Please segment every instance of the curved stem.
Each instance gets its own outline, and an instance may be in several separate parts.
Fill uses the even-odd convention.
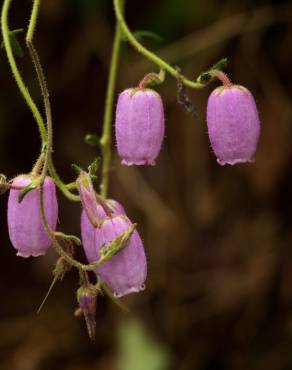
[[[40,6],[40,0],[35,0],[33,4],[33,6],[30,20],[26,37],[26,40],[32,41],[33,39],[35,29],[38,15]]]
[[[144,55],[147,58],[166,71],[171,75],[176,78],[180,77],[183,84],[189,87],[197,89],[204,87],[206,85],[196,82],[192,81],[188,79],[184,76],[179,76],[177,70],[155,54],[146,48],[139,42],[137,40],[131,32],[126,23],[123,14],[121,7],[121,0],[114,0],[114,6],[116,17],[119,23],[124,34],[128,40],[137,51]]]
[[[47,220],[46,215],[44,201],[44,191],[43,184],[41,184],[39,190],[40,188],[40,202],[41,216],[44,227],[52,242],[52,244],[58,254],[59,255],[64,258],[64,260],[70,264],[71,266],[75,267],[80,270],[85,271],[92,271],[105,262],[106,262],[106,259],[101,257],[100,259],[90,264],[83,264],[76,260],[69,254],[65,252],[60,244],[57,239],[57,235],[61,235],[59,233],[55,233],[51,228]]]
[[[48,164],[48,168],[51,176],[54,180],[56,185],[60,190],[63,194],[65,196],[70,200],[75,201],[80,201],[80,197],[79,196],[72,193],[71,193],[70,189],[67,188],[67,186],[61,179],[56,171],[52,161],[49,161]]]
[[[21,76],[15,61],[10,41],[10,32],[8,26],[8,18],[9,8],[12,0],[4,0],[2,11],[1,20],[2,34],[4,46],[7,54],[8,61],[10,65],[13,75],[20,90],[35,119],[38,125],[39,130],[42,142],[42,146],[47,143],[47,139],[46,130],[43,119],[27,88],[24,83]]]
[[[227,87],[231,87],[232,85],[231,81],[227,75],[227,74],[221,71],[222,70],[213,69],[208,72],[212,77],[216,77],[218,79],[222,82],[223,86]]]
[[[48,168],[48,164],[51,159],[52,148],[53,142],[52,143],[53,133],[52,118],[51,107],[47,85],[43,70],[40,62],[38,54],[33,44],[32,39],[27,38],[26,43],[30,53],[37,75],[44,103],[46,117],[47,135],[47,143],[45,153],[44,164],[41,177],[41,184],[45,180],[45,176],[47,175]]]
[[[103,131],[102,136],[100,141],[103,161],[102,166],[102,180],[100,188],[102,197],[106,198],[108,194],[109,179],[110,169],[111,153],[112,131],[112,120],[113,104],[115,84],[116,82],[117,70],[119,59],[120,49],[122,38],[122,33],[120,23],[116,21],[116,28],[115,35],[112,52],[110,69],[107,90],[106,96],[104,118],[103,127]]]
[[[11,0],[4,0],[1,17],[1,24],[3,41],[7,56],[9,64],[18,87],[25,100],[31,111],[38,125],[42,143],[42,149],[46,146],[47,142],[47,137],[46,128],[42,117],[27,88],[24,83],[14,57],[11,45],[10,38],[10,33],[8,25],[8,16]],[[79,201],[79,197],[73,194],[67,189],[65,184],[62,181],[57,173],[53,163],[50,158],[48,164],[49,172],[54,179],[56,184],[60,190],[65,196],[71,200],[75,201]],[[33,37],[38,13],[40,2],[39,0],[35,0],[34,3],[30,21],[27,34],[27,39],[32,41]]]
[[[78,195],[72,194],[65,184],[61,180],[54,166],[51,156],[53,148],[53,131],[52,120],[51,107],[47,85],[46,81],[41,64],[39,58],[38,54],[33,44],[33,38],[40,4],[40,0],[34,0],[32,12],[27,34],[26,39],[26,43],[30,53],[33,63],[35,67],[43,98],[45,108],[47,125],[47,147],[43,170],[42,175],[42,180],[43,182],[46,175],[48,169],[57,186],[67,198],[74,201],[79,201],[80,199]]]

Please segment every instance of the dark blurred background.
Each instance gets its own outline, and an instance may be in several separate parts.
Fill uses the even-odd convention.
[[[202,90],[187,91],[197,109],[199,118],[192,117],[176,102],[177,82],[169,77],[158,90],[163,97],[167,124],[165,141],[156,168],[122,168],[115,153],[112,166],[110,195],[124,205],[131,219],[137,222],[145,244],[149,268],[147,288],[142,294],[125,297],[124,302],[130,307],[130,314],[125,314],[106,297],[99,297],[97,312],[97,339],[92,344],[88,338],[83,320],[73,317],[76,304],[77,274],[73,271],[57,284],[40,315],[36,315],[36,311],[50,283],[55,256],[53,252],[45,257],[27,260],[17,257],[8,239],[6,220],[7,195],[1,196],[0,349],[0,370],[106,370],[277,370],[292,369],[292,111],[291,106],[292,84],[292,3],[284,1],[223,0],[155,0],[141,1],[127,0],[126,17],[132,30],[148,30],[160,34],[162,41],[144,39],[143,43],[171,63],[179,66],[188,77],[194,78],[224,56],[229,60],[228,73],[233,81],[248,87],[254,94],[260,112],[262,131],[255,164],[220,167],[210,149],[205,121],[206,101],[216,82]],[[59,173],[67,182],[75,180],[70,163],[76,163],[86,168],[99,152],[84,143],[84,137],[88,132],[100,134],[111,49],[115,23],[111,0],[43,0],[35,42],[45,69],[51,94],[54,120],[54,159]],[[19,93],[2,50],[0,60],[0,147],[1,169],[10,178],[30,171],[40,148],[39,135],[31,114]],[[123,44],[116,93],[139,82],[145,73],[159,70],[128,45]],[[68,201],[59,194],[61,230],[79,235],[80,205]],[[11,29],[27,26],[32,1],[13,0],[10,16]],[[41,97],[27,51],[18,61],[27,84],[40,106]],[[81,250],[77,257],[84,260]],[[19,39],[25,49],[22,34]]]

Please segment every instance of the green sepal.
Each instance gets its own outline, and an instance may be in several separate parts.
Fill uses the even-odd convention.
[[[23,188],[20,192],[18,198],[18,202],[21,203],[25,196],[31,191],[35,189],[36,189],[39,184],[37,184],[33,182],[31,182],[31,183]]]
[[[117,237],[113,239],[110,243],[103,246],[99,249],[99,254],[101,259],[105,261],[109,260],[119,252],[127,246],[129,240],[137,226],[136,224],[133,224],[123,233]]]
[[[204,72],[199,75],[196,81],[199,83],[204,84],[206,84],[210,82],[214,77],[210,75],[210,71],[215,70],[222,70],[226,69],[228,62],[227,58],[223,58],[220,60],[212,66],[209,70]]]
[[[83,170],[81,167],[76,164],[72,163],[74,164],[71,164],[71,167],[75,173],[79,176],[79,175]]]
[[[97,178],[97,174],[100,167],[101,160],[100,157],[97,157],[88,167],[88,172],[92,180],[95,181]]]
[[[89,175],[84,171],[82,169],[79,175],[78,179],[82,181],[81,182],[85,189],[89,192],[91,191],[91,186],[90,179]],[[77,186],[78,188],[78,185]]]

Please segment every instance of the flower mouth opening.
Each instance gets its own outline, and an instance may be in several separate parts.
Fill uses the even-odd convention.
[[[121,293],[114,292],[113,294],[115,298],[120,298],[126,295],[133,293],[138,293],[145,290],[147,285],[143,284],[141,286],[137,288],[138,287],[132,287],[128,289]]]

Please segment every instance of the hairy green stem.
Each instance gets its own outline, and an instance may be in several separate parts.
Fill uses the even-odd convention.
[[[34,0],[32,11],[30,19],[27,33],[26,38],[27,41],[32,41],[33,39],[34,33],[36,26],[37,19],[39,12],[40,4],[40,0]]]
[[[57,239],[57,236],[61,234],[53,231],[48,223],[46,216],[44,202],[44,192],[43,183],[40,186],[40,202],[41,216],[44,227],[52,242],[52,244],[58,255],[64,258],[67,263],[79,270],[86,271],[92,271],[105,262],[106,262],[106,259],[101,257],[100,259],[90,264],[83,264],[76,260],[70,255],[64,251]]]
[[[10,38],[10,31],[8,25],[8,18],[9,8],[12,0],[4,0],[2,11],[1,20],[2,34],[4,46],[7,54],[8,61],[10,65],[13,75],[20,90],[35,119],[38,125],[39,130],[42,142],[44,145],[47,141],[47,137],[46,130],[43,119],[27,88],[24,83],[21,76],[18,68],[16,64],[11,45]]]
[[[114,0],[114,8],[117,19],[120,25],[123,32],[127,39],[137,51],[144,55],[145,57],[153,62],[162,69],[163,69],[171,75],[176,78],[180,77],[183,84],[189,87],[197,89],[204,87],[206,85],[196,82],[192,81],[188,79],[184,76],[179,75],[176,69],[174,68],[154,53],[149,50],[142,45],[135,37],[132,33],[127,25],[123,15],[121,4],[121,0]]]
[[[10,37],[10,31],[8,25],[8,17],[11,0],[4,0],[1,17],[1,24],[4,47],[6,51],[9,64],[19,89],[32,113],[38,125],[42,143],[42,153],[44,148],[47,144],[47,134],[45,124],[41,114],[24,83],[14,57]],[[48,164],[49,171],[60,191],[69,199],[75,201],[79,201],[79,197],[69,191],[58,175],[51,159],[49,159]],[[36,23],[40,2],[40,0],[35,0],[34,2],[27,34],[26,39],[32,41],[35,29]]]
[[[52,120],[51,107],[47,85],[46,81],[40,61],[36,50],[33,44],[33,38],[40,5],[40,0],[34,0],[33,7],[27,33],[26,39],[26,43],[32,59],[37,75],[43,98],[45,109],[46,114],[47,134],[47,147],[46,154],[44,162],[44,166],[42,174],[42,180],[43,182],[46,175],[48,169],[50,174],[54,180],[57,186],[63,193],[67,198],[74,201],[78,201],[80,200],[79,196],[71,193],[70,191],[62,181],[57,173],[52,160],[51,156],[53,148],[53,131]]]
[[[41,63],[37,52],[34,46],[31,38],[27,38],[26,43],[30,53],[36,72],[40,87],[43,98],[45,110],[46,117],[47,135],[47,143],[45,153],[44,164],[41,177],[40,182],[43,183],[47,174],[48,168],[48,164],[51,159],[52,148],[53,142],[52,143],[53,136],[52,115],[51,110],[51,106],[49,97],[49,93],[45,77]]]
[[[66,198],[67,197],[69,200],[74,201],[80,201],[80,197],[77,195],[73,194],[70,190],[71,189],[66,187],[68,186],[62,181],[57,172],[52,161],[50,160],[48,163],[48,167],[51,177],[53,178],[56,185]]]
[[[111,154],[112,132],[112,124],[113,106],[115,85],[116,83],[117,69],[119,61],[120,48],[122,39],[122,33],[120,24],[116,21],[116,26],[115,35],[112,52],[108,83],[106,97],[105,106],[103,127],[103,131],[102,136],[100,141],[103,161],[102,166],[102,180],[100,188],[101,194],[105,199],[108,194],[109,180],[110,170]]]

